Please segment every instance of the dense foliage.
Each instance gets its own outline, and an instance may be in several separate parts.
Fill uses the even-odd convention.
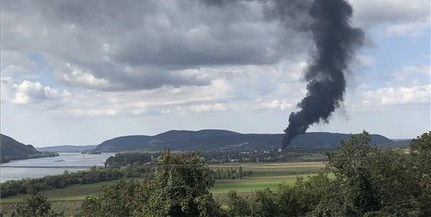
[[[430,133],[423,135],[412,142],[410,154],[403,150],[382,149],[371,146],[368,132],[352,136],[348,142],[341,142],[340,148],[336,151],[328,154],[329,158],[326,170],[318,175],[305,180],[299,177],[295,186],[281,185],[277,191],[273,192],[269,190],[257,191],[247,200],[231,193],[228,203],[228,213],[243,213],[235,216],[361,216],[431,216],[431,183],[430,179],[431,167],[431,141]],[[240,207],[236,204],[242,200],[248,202]]]
[[[90,197],[83,201],[80,212],[79,216],[90,216],[94,217],[115,216],[134,216],[139,215],[147,199],[146,193],[148,188],[146,182],[140,182],[132,180],[126,181],[122,180],[110,186],[104,186],[101,193],[95,197]]]

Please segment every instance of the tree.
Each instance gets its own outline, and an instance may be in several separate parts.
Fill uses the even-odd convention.
[[[331,198],[330,193],[335,193],[334,189],[330,189],[333,185],[333,181],[328,177],[328,173],[320,173],[316,176],[308,177],[308,180],[306,180],[302,177],[297,177],[295,185],[291,186],[287,184],[281,184],[276,192],[276,200],[279,207],[281,216],[304,216],[314,210],[322,201],[326,201],[323,197],[327,197]],[[325,205],[326,207],[331,205]]]
[[[423,216],[431,216],[431,131],[423,134],[419,137],[418,137],[411,142],[410,151],[411,158],[413,163],[413,168],[415,172],[415,177],[419,182],[418,188],[420,191],[418,198],[421,205],[420,209]]]
[[[147,187],[145,182],[140,182],[132,180],[128,181],[122,180],[111,185],[102,187],[102,192],[94,197],[89,197],[85,199],[81,205],[80,215],[83,216],[99,217],[108,216],[138,216],[147,200],[146,193]]]
[[[134,181],[122,181],[118,182],[113,185],[103,187],[102,192],[95,197],[88,198],[82,203],[80,215],[84,216],[189,216],[219,216],[218,204],[214,200],[208,190],[214,183],[210,169],[206,166],[203,158],[198,153],[182,154],[172,154],[167,150],[162,152],[152,179],[140,182]]]
[[[55,213],[51,211],[51,204],[47,201],[47,197],[44,196],[38,192],[32,191],[30,194],[25,197],[23,203],[18,204],[17,210],[11,215],[18,217],[52,217],[63,216],[63,214],[61,213]]]
[[[279,208],[275,201],[275,196],[272,191],[267,188],[268,189],[260,190],[256,191],[254,195],[252,196],[251,201],[251,216],[256,217],[270,217],[279,216]]]
[[[410,154],[398,149],[386,149],[374,147],[369,144],[370,140],[369,134],[365,131],[361,134],[352,135],[348,141],[341,143],[337,151],[328,154],[329,160],[327,166],[327,172],[333,172],[335,178],[329,182],[318,204],[314,209],[312,213],[317,216],[430,216],[430,193],[423,193],[428,191],[427,179],[430,169],[425,168],[430,165],[430,159],[429,152],[426,151],[431,145],[426,145],[429,138],[429,134],[417,139],[412,142],[412,147]]]
[[[328,154],[329,161],[327,165],[330,171],[332,171],[335,175],[334,184],[340,187],[339,198],[343,198],[341,201],[331,195],[331,199],[326,197],[322,202],[326,204],[332,214],[348,216],[362,216],[366,213],[378,210],[381,208],[380,199],[376,187],[372,181],[369,166],[369,160],[375,157],[376,151],[377,149],[369,144],[371,137],[365,130],[363,133],[351,135],[350,139],[347,141],[341,141],[337,151]],[[326,207],[321,205],[320,208]]]
[[[148,213],[153,216],[218,216],[218,210],[217,206],[208,190],[209,188],[213,186],[215,181],[211,175],[211,171],[206,165],[204,160],[198,153],[180,154],[171,154],[169,150],[164,150],[160,155],[154,177],[150,184],[149,199],[145,208]]]
[[[245,199],[238,195],[236,191],[229,191],[227,196],[228,198],[228,203],[227,201],[228,207],[228,216],[237,217],[245,216],[249,216],[251,212],[249,203]]]

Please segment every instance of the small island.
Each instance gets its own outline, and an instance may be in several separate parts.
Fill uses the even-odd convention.
[[[92,150],[85,150],[87,151],[82,151],[81,154],[100,154],[103,153],[98,151]]]

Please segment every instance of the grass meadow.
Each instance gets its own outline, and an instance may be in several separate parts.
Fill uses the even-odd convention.
[[[272,190],[276,189],[279,185],[283,183],[290,184],[294,184],[298,175],[291,175],[287,176],[274,176],[252,177],[247,177],[242,179],[226,180],[217,180],[215,186],[209,190],[214,194],[227,194],[230,190],[234,190],[240,193],[250,192],[263,189],[268,188]]]

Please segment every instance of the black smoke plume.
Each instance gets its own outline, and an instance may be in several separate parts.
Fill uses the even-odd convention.
[[[311,124],[322,122],[328,123],[331,113],[342,104],[344,93],[346,88],[345,73],[347,69],[349,60],[352,58],[356,49],[362,44],[364,35],[361,29],[352,27],[350,21],[353,11],[349,3],[344,0],[257,0],[264,5],[264,12],[267,19],[279,19],[285,28],[310,34],[314,48],[310,55],[309,65],[305,72],[305,79],[308,83],[306,97],[301,100],[297,105],[301,110],[297,112],[292,112],[289,117],[289,126],[284,130],[285,134],[282,143],[282,151],[286,148],[297,135],[304,134]],[[228,3],[235,3],[241,1],[225,0],[202,0],[206,5],[222,7]]]
[[[309,13],[313,21],[309,27],[315,47],[315,51],[311,55],[311,60],[309,65],[305,72],[305,79],[308,83],[306,97],[301,100],[297,105],[301,110],[290,114],[288,127],[284,130],[285,134],[282,144],[282,151],[291,143],[293,138],[300,134],[304,134],[311,124],[322,122],[328,123],[331,113],[340,106],[346,88],[345,73],[347,69],[349,61],[354,53],[355,49],[361,45],[363,40],[363,32],[357,28],[353,28],[350,24],[350,19],[352,15],[352,8],[345,0],[313,0]]]

